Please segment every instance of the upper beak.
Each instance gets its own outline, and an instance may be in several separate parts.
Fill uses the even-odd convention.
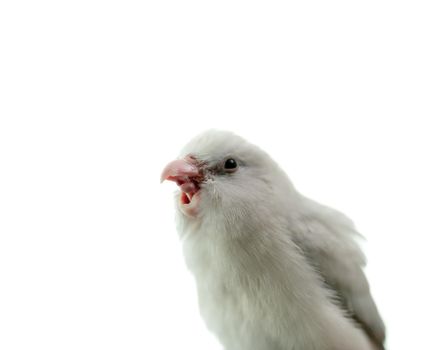
[[[165,180],[177,181],[181,181],[185,182],[189,180],[189,178],[195,177],[199,177],[199,168],[194,164],[190,161],[186,159],[178,159],[171,162],[166,166],[162,172],[161,177],[161,183]]]

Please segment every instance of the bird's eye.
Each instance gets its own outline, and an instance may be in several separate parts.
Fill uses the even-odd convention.
[[[228,158],[224,163],[224,169],[229,172],[235,171],[237,169],[238,165],[236,161],[232,158]]]

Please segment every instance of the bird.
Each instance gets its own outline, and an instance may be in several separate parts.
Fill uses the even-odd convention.
[[[176,159],[166,165],[161,174],[161,182],[167,180],[175,182],[178,186],[174,201],[176,210],[176,223],[185,262],[195,280],[200,314],[209,330],[214,333],[225,350],[385,350],[385,326],[371,294],[369,284],[364,272],[366,258],[359,244],[360,234],[351,220],[341,212],[312,200],[298,192],[283,169],[262,149],[230,131],[210,129],[196,136],[186,144]]]

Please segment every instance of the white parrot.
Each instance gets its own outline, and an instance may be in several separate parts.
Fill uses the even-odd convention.
[[[195,138],[185,146],[179,158],[168,164],[162,172],[161,179],[175,181],[181,190],[177,194],[177,227],[182,240],[186,264],[195,277],[201,314],[207,325],[227,350],[384,350],[385,327],[370,293],[368,282],[362,269],[365,263],[365,257],[354,239],[358,235],[352,222],[340,212],[317,203],[301,195],[293,186],[285,173],[265,152],[233,133],[210,129]]]

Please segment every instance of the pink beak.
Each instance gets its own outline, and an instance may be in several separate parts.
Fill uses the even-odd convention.
[[[164,169],[161,175],[161,183],[165,180],[175,181],[180,186],[180,182],[188,182],[190,178],[199,177],[199,168],[188,159],[178,159],[169,163]]]
[[[193,217],[197,215],[199,196],[197,195],[200,189],[199,185],[203,178],[202,171],[197,165],[195,160],[188,156],[183,159],[174,160],[165,167],[161,175],[161,182],[168,180],[175,182],[181,190],[180,203],[179,207],[182,212],[189,217]]]

